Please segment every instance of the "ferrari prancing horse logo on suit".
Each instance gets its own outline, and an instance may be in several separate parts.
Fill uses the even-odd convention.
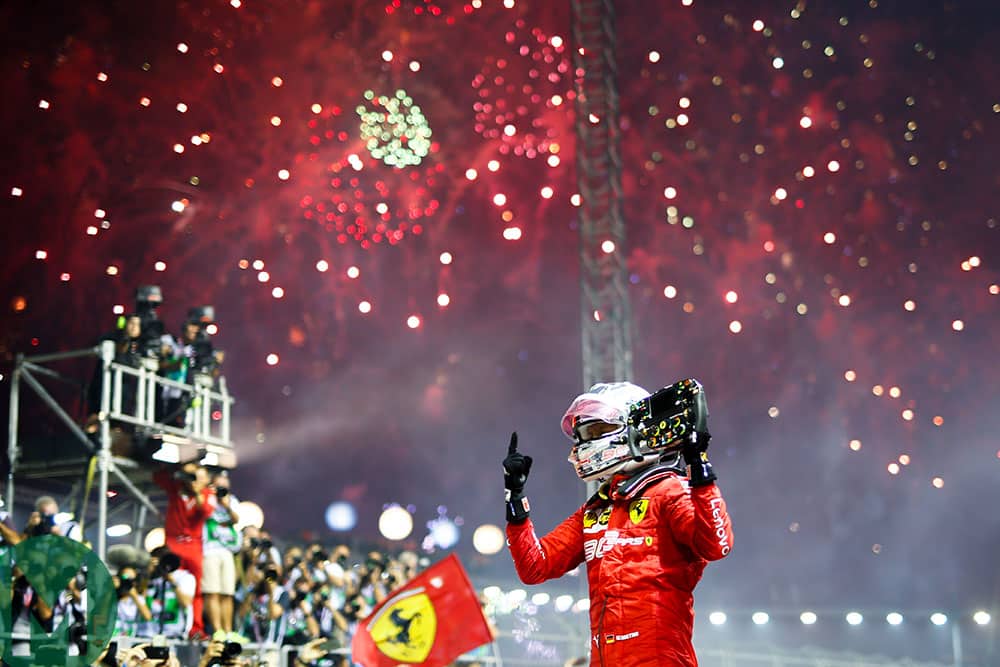
[[[629,515],[631,522],[635,525],[640,524],[645,517],[648,509],[649,499],[643,498],[632,502],[629,507]]]

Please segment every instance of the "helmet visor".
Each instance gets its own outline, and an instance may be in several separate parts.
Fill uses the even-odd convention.
[[[582,443],[591,441],[620,432],[625,428],[624,423],[617,423],[600,420],[587,420],[574,424],[573,430],[577,441]]]

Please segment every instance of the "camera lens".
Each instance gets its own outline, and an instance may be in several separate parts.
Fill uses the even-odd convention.
[[[237,642],[226,642],[222,651],[222,657],[228,660],[239,656],[242,652],[242,645]]]

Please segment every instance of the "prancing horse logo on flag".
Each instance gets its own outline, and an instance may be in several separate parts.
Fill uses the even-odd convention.
[[[386,604],[368,626],[371,637],[379,650],[388,657],[399,662],[411,664],[424,662],[434,645],[437,627],[437,620],[433,604],[422,588],[407,591],[396,600]]]

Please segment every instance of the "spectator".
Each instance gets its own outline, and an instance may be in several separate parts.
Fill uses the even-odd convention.
[[[134,637],[138,635],[140,624],[152,621],[152,614],[142,593],[139,589],[138,575],[136,569],[130,566],[126,566],[121,568],[113,579],[116,589],[118,603],[117,608],[117,615],[116,636]]]
[[[147,621],[140,623],[138,636],[147,637],[162,635],[168,638],[182,639],[189,637],[195,619],[194,600],[196,595],[197,579],[192,573],[181,567],[182,559],[166,547],[159,547],[152,552],[147,574],[149,580],[146,590],[146,602],[151,618]]]
[[[228,633],[233,631],[234,603],[236,584],[235,554],[240,551],[241,543],[236,525],[240,519],[235,509],[238,504],[236,497],[229,492],[230,484],[228,476],[222,471],[212,477],[212,483],[219,505],[205,523],[203,538],[204,554],[202,585],[206,615],[213,631],[222,630]]]
[[[191,637],[197,639],[206,638],[202,616],[201,580],[203,573],[203,532],[206,521],[214,512],[217,506],[216,494],[209,486],[209,477],[206,469],[193,463],[188,463],[171,475],[169,469],[162,469],[154,475],[154,481],[167,492],[167,506],[164,529],[166,546],[180,558],[182,567],[195,577],[196,589],[193,594],[193,621],[191,627]]]

